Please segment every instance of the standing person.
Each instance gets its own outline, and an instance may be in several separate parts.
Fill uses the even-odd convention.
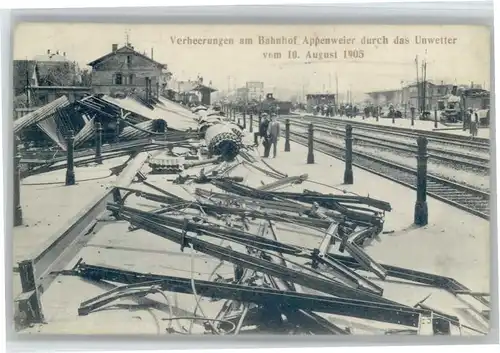
[[[280,133],[280,124],[277,120],[275,115],[273,115],[270,123],[268,127],[268,131],[267,134],[269,137],[269,150],[271,145],[273,146],[273,158],[276,158],[277,154],[277,143],[279,139]]]
[[[264,156],[266,159],[269,155],[270,149],[270,144],[268,134],[269,119],[267,114],[263,112],[262,116],[262,120],[261,123],[259,127],[259,134],[261,138],[262,143],[264,147]]]
[[[364,116],[365,118],[369,118],[370,114],[370,109],[367,105],[364,109]]]

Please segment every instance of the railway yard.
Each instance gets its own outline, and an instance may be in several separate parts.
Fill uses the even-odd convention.
[[[428,188],[431,194],[445,201],[454,203],[477,215],[487,218],[489,214],[490,147],[489,140],[481,138],[472,139],[445,133],[438,134],[420,131],[416,133],[408,129],[404,130],[397,128],[377,127],[361,123],[356,124],[350,123],[353,128],[353,141],[355,148],[355,156],[353,161],[358,166],[383,175],[408,186],[416,186],[416,164],[415,157],[417,153],[416,137],[421,135],[426,136],[429,143],[427,150],[428,160],[427,168]],[[319,137],[315,140],[323,151],[340,158],[344,156],[345,121],[314,117],[291,118],[291,125],[297,127],[294,137],[300,141],[304,141],[304,132],[307,132],[308,125],[314,118],[315,135]]]
[[[137,100],[92,96],[76,104],[91,117],[80,130],[71,132],[56,148],[18,148],[15,159],[13,256],[15,328],[21,334],[180,334],[241,335],[258,333],[319,335],[434,335],[479,336],[488,334],[490,306],[490,139],[449,133],[372,124],[357,120],[292,114],[279,117],[282,129],[277,158],[261,158],[262,147],[254,144],[260,118],[222,107],[222,112],[202,106],[191,110],[165,99],[146,104]],[[30,126],[47,127],[59,110],[51,104],[15,121],[15,134]],[[114,139],[102,139],[105,119],[113,119],[125,127]],[[425,204],[425,218],[415,215]],[[347,170],[352,171],[353,182],[346,182]]]

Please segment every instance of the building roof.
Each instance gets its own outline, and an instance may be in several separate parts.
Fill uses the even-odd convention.
[[[316,93],[312,94],[306,94],[306,97],[320,98],[323,97],[335,97],[335,94],[333,93]]]
[[[38,55],[34,57],[35,62],[36,61],[51,62],[69,62],[70,60],[65,56],[58,53],[48,53],[46,54]]]
[[[395,94],[393,93],[398,92],[402,90],[400,89],[393,89],[389,90],[382,90],[378,91],[366,92],[365,94],[369,95],[388,94]]]
[[[135,50],[134,49],[131,45],[126,45],[122,47],[113,52],[111,52],[87,64],[92,67],[93,67],[97,65],[107,59],[117,54],[118,53],[132,53],[135,55],[145,59],[156,65],[161,67],[162,68],[166,68],[166,65],[158,62],[147,56]]]
[[[173,90],[176,90],[180,93],[185,93],[193,91],[198,91],[207,90],[211,92],[216,92],[217,90],[211,87],[202,84],[198,81],[173,81],[171,86]]]
[[[207,90],[211,92],[216,92],[217,90],[211,87],[201,84],[197,84],[193,90],[201,91],[203,90]]]

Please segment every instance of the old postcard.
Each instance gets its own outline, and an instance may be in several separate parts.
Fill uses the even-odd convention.
[[[283,25],[129,25],[83,23],[21,23],[14,32],[13,115],[15,145],[13,254],[16,330],[28,334],[219,335],[276,334],[313,335],[488,335],[490,302],[490,28],[477,26]]]

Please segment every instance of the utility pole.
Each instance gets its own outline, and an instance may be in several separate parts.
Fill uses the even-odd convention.
[[[415,58],[416,70],[416,77],[417,95],[417,107],[420,111],[421,108],[420,93],[419,72],[419,69],[418,54]]]
[[[335,75],[336,87],[335,105],[335,109],[336,113],[334,114],[337,114],[339,106],[338,108],[338,98],[339,100],[338,93],[338,74],[336,71]]]
[[[425,112],[426,106],[426,74],[427,62],[424,60],[422,64],[422,107],[422,112]]]
[[[26,94],[27,104],[27,108],[29,108],[31,103],[30,100],[30,90],[31,92],[30,86],[29,67],[29,62],[27,58],[26,59]]]
[[[129,31],[128,28],[125,32],[125,41],[126,41],[125,45],[128,46],[130,45],[129,35]]]
[[[401,83],[401,97],[400,101],[401,101],[400,103],[403,108],[404,102],[404,81],[401,80],[400,85]]]

